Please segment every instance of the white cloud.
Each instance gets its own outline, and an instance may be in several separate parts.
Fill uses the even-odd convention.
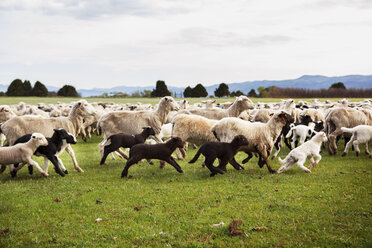
[[[221,82],[235,82],[248,80],[292,78],[306,74],[342,75],[347,74],[370,74],[370,64],[372,36],[370,30],[372,19],[369,1],[358,0],[354,1],[271,1],[245,0],[224,1],[170,0],[148,1],[144,0],[122,1],[56,1],[23,1],[11,0],[0,2],[0,37],[2,37],[0,49],[0,83],[8,83],[16,77],[33,80],[40,80],[49,85],[60,86],[68,81],[80,88],[98,87],[133,83],[137,85],[153,85],[156,80],[163,79],[170,85],[186,85],[200,83],[209,84]]]

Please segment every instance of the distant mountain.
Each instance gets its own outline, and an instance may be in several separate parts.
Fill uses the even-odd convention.
[[[343,82],[347,88],[372,88],[372,75],[365,76],[363,75],[351,75],[335,77],[329,77],[317,75],[305,75],[297,79],[281,80],[272,80],[250,81],[228,84],[230,92],[239,90],[246,94],[252,89],[258,90],[256,89],[261,86],[266,87],[275,86],[285,88],[299,88],[314,89],[329,88],[334,82]],[[96,96],[106,93],[113,92],[123,92],[129,94],[131,94],[136,91],[151,90],[156,86],[138,87],[118,86],[120,87],[109,88],[79,89],[78,91],[83,97]],[[173,92],[179,97],[186,87],[176,87],[168,86],[168,89]],[[216,84],[205,87],[209,95],[214,95],[214,91],[220,84]]]
[[[304,75],[297,79],[281,80],[271,80],[251,81],[232,83],[228,84],[230,92],[239,90],[246,94],[252,89],[258,90],[256,89],[261,86],[266,87],[275,86],[283,88],[299,88],[314,89],[329,88],[334,82],[343,82],[346,88],[372,88],[372,75],[351,75],[335,77],[329,77],[318,75]],[[152,90],[156,87],[154,86],[145,86],[141,87],[125,86],[119,86],[111,88],[78,89],[77,91],[84,97],[98,96],[104,93],[121,92],[131,94],[137,91]],[[181,97],[185,87],[178,87],[168,86],[168,89],[173,92],[176,97]],[[214,95],[214,91],[220,84],[216,84],[205,87],[209,95]],[[8,85],[0,84],[0,91],[7,92]],[[58,91],[59,87],[49,86],[46,85],[49,91]]]

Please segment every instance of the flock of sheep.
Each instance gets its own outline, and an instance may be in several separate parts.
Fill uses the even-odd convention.
[[[59,103],[55,105],[39,103],[38,106],[29,105],[22,102],[17,105],[0,105],[0,145],[0,174],[8,166],[12,176],[26,163],[30,164],[29,169],[31,174],[33,165],[43,176],[48,176],[48,161],[52,162],[57,173],[63,176],[68,173],[58,155],[65,151],[71,156],[74,167],[79,173],[84,171],[79,166],[71,145],[76,143],[76,137],[80,134],[85,142],[93,132],[102,133],[103,140],[98,146],[101,157],[101,165],[109,154],[114,158],[114,154],[129,160],[121,176],[126,176],[131,165],[142,159],[159,159],[168,162],[180,172],[183,172],[171,154],[174,150],[178,159],[185,159],[188,143],[195,146],[206,145],[201,150],[213,175],[226,171],[226,162],[232,164],[236,170],[244,168],[234,160],[234,155],[238,150],[246,153],[248,157],[242,161],[247,162],[255,155],[259,157],[259,167],[266,165],[270,173],[281,173],[296,163],[302,169],[307,172],[320,161],[321,157],[319,153],[323,142],[329,153],[334,156],[337,151],[336,141],[340,138],[345,138],[346,145],[343,155],[347,153],[352,144],[358,156],[359,154],[358,144],[365,144],[365,152],[372,156],[368,149],[368,143],[372,138],[372,100],[367,99],[362,102],[350,102],[346,99],[336,102],[329,101],[321,102],[315,99],[311,102],[300,101],[296,104],[294,100],[290,99],[271,103],[254,103],[245,96],[239,96],[234,101],[215,105],[215,101],[207,100],[190,106],[186,100],[175,101],[172,97],[163,97],[155,107],[149,104],[136,104],[92,103],[82,100],[69,104]],[[276,172],[270,165],[269,158],[275,148],[272,160],[278,155],[283,142],[292,150],[284,160],[278,159],[283,166]],[[33,154],[44,156],[44,171],[32,158]],[[220,159],[220,166],[214,167],[210,162],[211,157]],[[131,148],[129,157],[119,147]],[[309,169],[303,165],[307,157],[311,163]],[[234,141],[239,135],[246,139],[240,142]],[[150,139],[158,144],[141,144]],[[223,146],[226,152],[215,152]]]

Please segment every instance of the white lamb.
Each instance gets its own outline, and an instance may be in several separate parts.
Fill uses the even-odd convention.
[[[314,122],[310,122],[308,126],[304,125],[298,125],[296,126],[293,124],[290,125],[291,129],[290,130],[286,136],[286,138],[290,138],[292,135],[291,144],[291,149],[294,149],[295,147],[295,143],[298,138],[300,138],[299,144],[301,145],[305,142],[306,138],[310,138],[315,132],[314,130],[315,124]]]
[[[358,145],[358,144],[363,143],[361,144],[365,143],[365,151],[368,155],[369,154],[369,158],[372,158],[372,150],[370,154],[368,148],[368,143],[372,138],[372,126],[366,125],[358,125],[357,127],[351,128],[342,127],[341,130],[345,133],[351,133],[352,135],[350,140],[346,145],[345,149],[342,155],[343,156],[345,156],[350,148],[351,145],[353,145],[356,152],[357,157],[358,156],[360,152]]]
[[[279,161],[282,165],[276,173],[281,173],[287,170],[291,167],[297,162],[298,167],[306,172],[310,173],[312,167],[317,165],[321,159],[320,151],[322,143],[323,142],[327,141],[326,134],[323,132],[318,132],[312,139],[308,141],[296,148],[291,151],[283,161],[279,157]],[[311,163],[308,169],[303,165],[308,157]],[[313,156],[318,159],[314,162]]]

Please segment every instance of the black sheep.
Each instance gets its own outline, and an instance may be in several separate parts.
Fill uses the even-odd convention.
[[[121,177],[127,177],[129,168],[134,164],[138,162],[142,159],[157,159],[162,160],[172,165],[179,173],[183,173],[181,168],[175,160],[171,156],[176,148],[183,148],[183,144],[182,140],[178,137],[174,137],[170,139],[166,143],[154,144],[138,144],[133,146],[130,150],[130,155],[125,167],[122,172]]]
[[[143,131],[139,134],[133,135],[123,134],[123,133],[112,135],[106,140],[104,142],[104,153],[100,162],[100,165],[104,164],[107,157],[110,153],[115,151],[121,147],[126,148],[130,148],[135,145],[138,144],[144,143],[149,136],[151,135],[155,135],[155,133],[152,127],[143,127]],[[127,156],[126,159],[128,159]]]
[[[62,152],[67,144],[76,144],[76,140],[74,136],[63,129],[54,129],[54,132],[51,138],[46,138],[48,142],[48,146],[41,146],[35,151],[34,155],[40,155],[44,157],[44,159],[49,159],[53,163],[55,171],[60,175],[63,176],[69,172],[66,170],[62,172],[58,164],[58,158],[55,156]],[[21,143],[25,143],[31,139],[31,134],[27,134],[17,139],[14,144]],[[34,173],[33,172],[33,167],[29,165],[28,169],[30,174]],[[17,170],[13,170],[11,173],[12,177],[16,177]],[[18,164],[15,164],[15,167],[18,167]],[[43,169],[47,172],[47,168]]]
[[[229,162],[235,169],[240,170],[245,168],[238,163],[237,163],[234,157],[238,151],[240,147],[248,145],[247,139],[242,135],[236,135],[230,143],[226,142],[208,142],[202,145],[195,155],[193,159],[188,162],[190,163],[194,163],[202,153],[205,157],[205,162],[204,162],[207,167],[211,172],[211,177],[218,173],[223,174],[226,172],[226,166]],[[216,158],[219,158],[220,160],[218,167],[214,167],[213,164]]]

